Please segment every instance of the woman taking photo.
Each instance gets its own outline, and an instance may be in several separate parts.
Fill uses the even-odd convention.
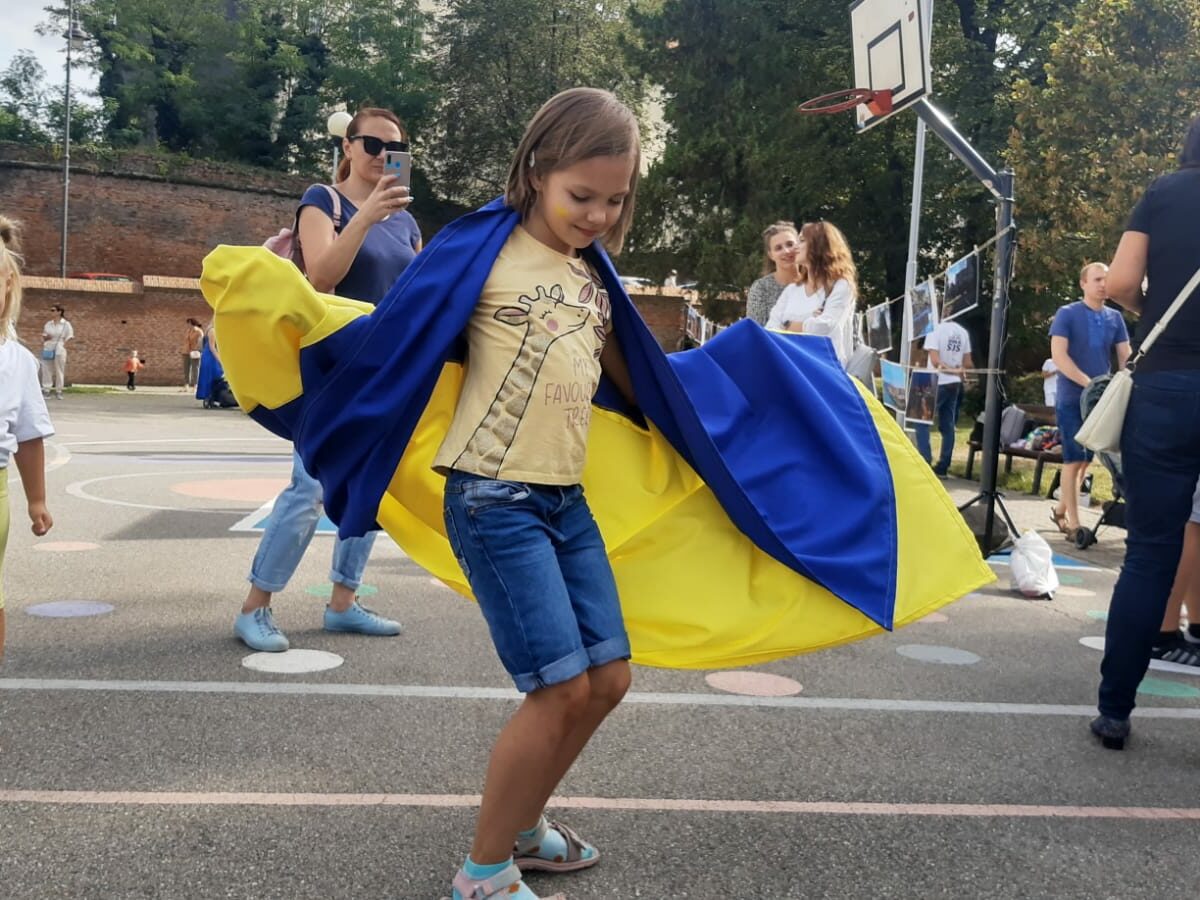
[[[1180,559],[1200,468],[1200,291],[1195,290],[1136,366],[1121,439],[1121,456],[1125,483],[1127,551],[1110,605],[1098,705],[1100,714],[1091,724],[1091,730],[1109,749],[1122,749],[1128,735],[1135,696],[1160,637],[1159,632]],[[1139,346],[1200,266],[1200,230],[1196,226],[1196,212],[1200,207],[1200,119],[1195,118],[1187,132],[1178,170],[1153,181],[1132,213],[1108,273],[1107,292],[1114,301],[1141,316],[1136,339]],[[1143,294],[1143,280],[1148,277],[1148,290]]]
[[[298,216],[298,235],[307,277],[317,290],[372,303],[379,302],[422,247],[419,227],[407,209],[411,201],[408,187],[397,183],[397,176],[384,174],[384,150],[408,150],[407,137],[399,118],[389,110],[364,107],[351,120],[343,143],[344,157],[334,186],[312,185],[301,198]],[[272,594],[284,589],[297,567],[315,531],[320,515],[322,499],[321,485],[305,471],[298,454],[294,454],[292,480],[276,501],[248,577],[251,586],[235,624],[235,635],[254,650],[280,652],[287,650],[290,643],[274,622],[270,605]],[[386,635],[400,634],[400,625],[358,604],[356,595],[376,534],[335,541],[331,571],[332,596],[323,616],[326,631]]]
[[[197,385],[202,355],[202,348],[204,341],[204,328],[196,318],[187,318],[187,329],[182,346],[184,380],[183,391],[188,392],[194,390]]]
[[[794,223],[786,221],[778,221],[764,229],[762,235],[765,256],[763,275],[750,286],[747,297],[746,317],[762,325],[766,325],[770,312],[784,288],[797,281],[798,277],[796,250],[799,238]]]
[[[49,396],[52,389],[56,398],[63,399],[67,358],[66,344],[74,338],[73,327],[65,315],[65,311],[61,305],[55,305],[50,308],[51,319],[44,324],[42,336],[43,343],[41,355],[41,382],[44,395]]]
[[[827,336],[832,340],[837,359],[845,366],[854,348],[854,313],[857,290],[857,275],[848,244],[842,232],[830,223],[822,221],[803,225],[800,234],[795,258],[799,271],[799,280],[782,291],[768,318],[767,328]]]

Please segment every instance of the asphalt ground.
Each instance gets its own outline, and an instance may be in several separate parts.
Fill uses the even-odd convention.
[[[9,645],[0,673],[0,898],[440,898],[467,848],[490,743],[517,701],[475,607],[439,585],[382,536],[366,574],[371,606],[405,624],[397,639],[325,634],[320,622],[332,537],[318,535],[291,585],[275,599],[276,618],[296,648],[336,653],[344,662],[324,671],[279,675],[250,669],[232,628],[259,533],[250,530],[290,471],[290,448],[234,411],[205,411],[183,394],[73,395],[50,406],[59,432],[48,447],[52,534],[36,541],[25,528],[19,483],[11,471],[14,527],[5,566]],[[1200,834],[1200,677],[1151,671],[1126,752],[1104,751],[1087,732],[1101,654],[1078,643],[1100,634],[1124,534],[1112,528],[1086,553],[1053,539],[1044,501],[1013,496],[1008,504],[1021,527],[1043,527],[1063,561],[1063,589],[1053,601],[1030,601],[1011,593],[1003,564],[996,583],[943,610],[944,615],[865,642],[755,668],[794,693],[755,697],[752,677],[722,690],[703,672],[635,668],[633,693],[600,732],[562,785],[552,810],[601,849],[601,864],[581,874],[529,878],[535,890],[589,898],[1164,897],[1193,893]],[[112,606],[100,615],[46,616],[61,613]],[[950,483],[956,497],[970,495],[971,485]]]

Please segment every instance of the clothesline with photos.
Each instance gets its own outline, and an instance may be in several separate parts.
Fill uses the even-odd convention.
[[[859,334],[864,334],[865,343],[879,354],[884,354],[893,348],[891,306],[903,300],[906,330],[912,341],[919,340],[932,332],[939,322],[952,320],[976,307],[979,303],[981,284],[980,262],[981,254],[998,241],[1003,231],[975,248],[969,253],[949,266],[944,272],[920,282],[907,295],[869,307],[862,315]],[[938,301],[938,282],[944,284],[940,308]]]

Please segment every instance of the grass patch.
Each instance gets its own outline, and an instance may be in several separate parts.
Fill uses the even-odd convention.
[[[1032,491],[1035,460],[1014,458],[1012,472],[1004,472],[1005,460],[1002,453],[998,461],[997,484],[999,489],[1012,493],[1028,493]],[[969,449],[968,442],[973,427],[972,423],[957,427],[955,445],[950,471],[956,477],[965,478],[966,464]],[[1093,476],[1092,498],[1097,503],[1113,499],[1112,475],[1097,459],[1089,467],[1087,472]],[[1060,466],[1047,463],[1043,468],[1041,489],[1043,497],[1053,481],[1054,473]],[[937,431],[933,430],[931,436],[934,459],[938,455],[941,441]],[[982,454],[977,454],[972,480],[979,481],[982,461]]]

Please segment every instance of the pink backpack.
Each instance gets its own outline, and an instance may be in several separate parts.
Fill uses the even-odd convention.
[[[275,254],[294,263],[302,272],[306,272],[299,237],[298,222],[300,213],[298,209],[292,228],[284,228],[264,242],[263,246]],[[321,187],[325,189],[329,195],[332,203],[334,232],[338,232],[342,226],[342,214],[340,194],[330,186],[322,184]]]

